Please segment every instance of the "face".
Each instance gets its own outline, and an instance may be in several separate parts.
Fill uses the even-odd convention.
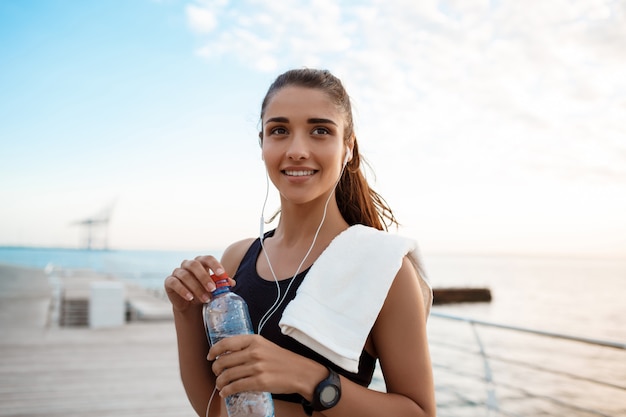
[[[342,114],[323,91],[309,88],[289,86],[278,90],[267,104],[262,122],[263,132],[262,153],[270,178],[280,192],[283,199],[297,204],[301,204],[320,199],[324,199],[333,188],[339,177],[346,152],[343,135],[345,122]]]

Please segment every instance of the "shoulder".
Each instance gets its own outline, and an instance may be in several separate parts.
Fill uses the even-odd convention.
[[[420,273],[412,266],[410,258],[404,257],[401,267],[396,275],[373,329],[371,334],[374,351],[377,355],[384,373],[387,392],[403,395],[409,398],[426,410],[428,415],[434,415],[435,402],[433,394],[434,390],[432,375],[432,366],[429,355],[426,320],[427,314],[423,299],[423,290],[419,283]]]
[[[409,306],[417,307],[417,311],[424,312],[424,319],[426,318],[430,309],[430,305],[426,301],[429,295],[424,293],[431,290],[428,285],[422,285],[425,281],[425,277],[422,276],[421,265],[416,264],[414,259],[407,255],[402,258],[402,264],[396,276],[391,288],[390,293],[393,297],[406,297],[404,301],[408,301]]]
[[[255,240],[255,238],[247,238],[233,243],[226,248],[222,256],[221,262],[224,267],[229,275],[233,276],[246,253],[252,244]]]
[[[383,305],[380,311],[371,333],[375,350],[381,360],[398,355],[404,358],[403,351],[411,352],[421,346],[420,335],[425,331],[427,314],[423,299],[422,289],[419,283],[419,274],[413,266],[410,260],[405,256],[402,261],[402,265],[398,271],[390,287]],[[403,349],[398,348],[403,345]]]
[[[415,323],[425,323],[430,307],[425,301],[428,295],[423,293],[427,290],[420,284],[423,279],[408,256],[404,256],[402,260],[402,264],[396,275],[390,288],[379,317],[380,321],[386,323],[385,327],[389,329],[389,324],[394,323],[412,321]]]

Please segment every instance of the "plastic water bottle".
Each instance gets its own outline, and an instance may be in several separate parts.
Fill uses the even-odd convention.
[[[213,292],[211,301],[205,304],[203,310],[204,320],[208,337],[212,345],[225,338],[236,335],[247,334],[253,334],[253,330],[246,302],[239,296],[231,291],[227,274],[219,276],[211,275],[217,287]],[[225,400],[229,417],[273,417],[275,413],[271,394],[267,392],[242,392],[228,396]]]

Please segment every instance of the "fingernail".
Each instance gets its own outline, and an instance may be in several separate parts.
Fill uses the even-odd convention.
[[[192,301],[194,298],[192,294],[191,293],[187,293],[185,297],[188,301]]]
[[[207,294],[203,294],[201,298],[204,303],[208,302],[210,300],[210,296]]]
[[[219,276],[223,275],[225,272],[226,271],[222,268],[218,268],[215,272],[216,275]]]

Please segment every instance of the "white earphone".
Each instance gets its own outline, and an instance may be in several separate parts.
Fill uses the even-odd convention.
[[[350,148],[347,145],[346,148],[346,154],[343,162],[343,166],[347,165],[347,163],[351,160],[352,156],[352,152]]]

